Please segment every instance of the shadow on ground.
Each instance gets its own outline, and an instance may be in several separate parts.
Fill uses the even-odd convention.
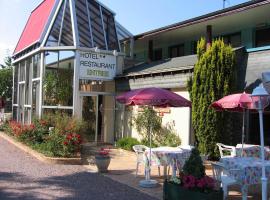
[[[0,173],[0,200],[19,199],[37,200],[46,199],[57,199],[61,200],[64,199],[68,200],[75,199],[88,199],[103,200],[108,199],[115,200],[123,199],[131,200],[135,199],[154,200],[155,198],[151,197],[125,185],[114,181],[109,178],[100,175],[96,173],[85,172],[81,172],[68,175],[64,176],[59,176],[47,177],[40,179],[33,180],[26,177],[20,174],[16,173]],[[115,174],[123,173],[116,170],[111,172]],[[130,173],[128,170],[124,173]]]

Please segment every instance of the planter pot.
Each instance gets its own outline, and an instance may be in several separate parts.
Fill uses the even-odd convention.
[[[223,190],[213,191],[209,193],[203,193],[198,191],[188,190],[184,188],[179,185],[165,181],[164,183],[163,190],[163,199],[166,200],[223,200]]]
[[[110,163],[110,157],[108,156],[103,156],[97,155],[99,156],[95,156],[95,163],[98,169],[98,172],[103,173],[109,172],[108,171],[108,167]]]

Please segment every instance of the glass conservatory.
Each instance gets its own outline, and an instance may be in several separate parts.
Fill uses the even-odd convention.
[[[14,62],[13,81],[14,85],[13,90],[13,119],[24,124],[30,123],[36,117],[40,118],[44,114],[59,111],[78,117],[88,122],[89,136],[89,141],[113,142],[115,95],[115,88],[114,77],[122,72],[124,54],[120,53],[120,49],[114,17],[114,13],[96,0],[45,0],[32,12],[29,18],[13,54]]]

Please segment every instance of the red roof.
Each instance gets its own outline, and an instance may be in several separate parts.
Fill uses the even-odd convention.
[[[54,4],[56,0],[44,0],[39,6],[33,10],[22,33],[20,38],[14,51],[14,55],[15,54],[36,43],[40,41],[43,32],[46,25],[51,12],[53,8]]]

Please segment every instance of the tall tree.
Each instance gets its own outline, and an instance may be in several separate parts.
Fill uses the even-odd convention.
[[[2,69],[7,68],[11,68],[12,66],[12,58],[9,56],[7,56],[4,60],[4,64],[0,64],[0,65]]]
[[[12,97],[12,90],[13,82],[12,65],[12,61],[11,57],[6,57],[4,63],[6,64],[2,65],[1,63],[0,76],[0,95],[4,97],[6,99],[11,99]]]
[[[192,106],[192,123],[199,151],[204,154],[208,154],[212,158],[218,158],[218,151],[216,147],[216,143],[222,141],[224,137],[230,138],[230,130],[229,125],[230,118],[228,114],[217,112],[210,108],[211,103],[233,92],[235,85],[235,56],[232,47],[224,44],[224,42],[220,39],[214,40],[211,46],[207,50],[205,39],[201,39],[198,43],[197,48],[198,55],[198,60],[195,66],[193,78],[189,78],[188,87],[191,96]]]

